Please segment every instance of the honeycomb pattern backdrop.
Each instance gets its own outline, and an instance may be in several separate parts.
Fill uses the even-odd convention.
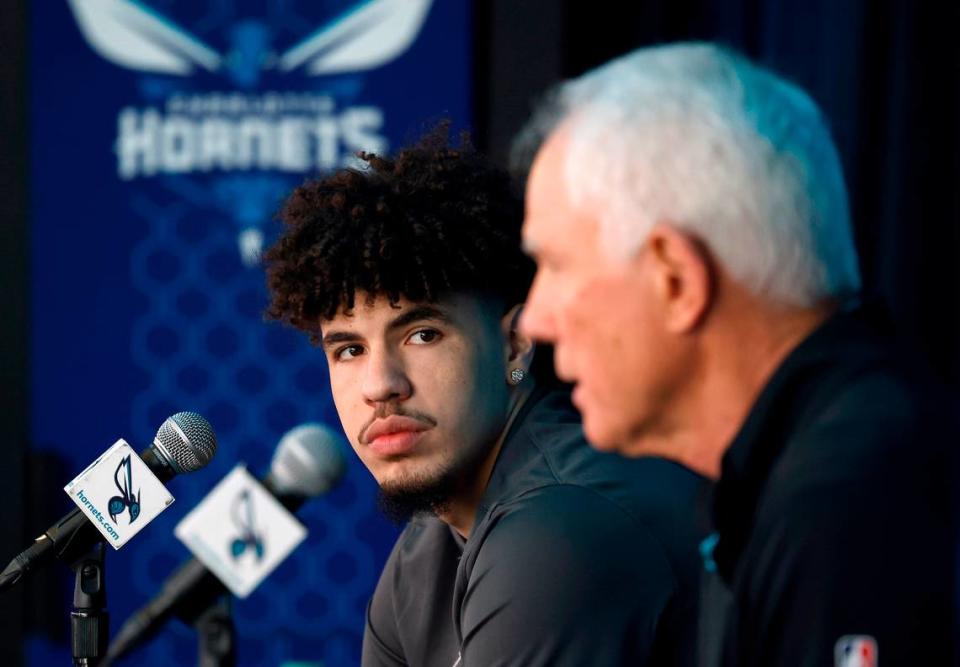
[[[30,37],[31,197],[31,436],[34,449],[57,455],[73,476],[121,436],[141,451],[167,417],[183,409],[198,412],[211,421],[220,446],[209,466],[166,484],[177,501],[118,552],[108,551],[106,566],[112,633],[134,611],[153,598],[172,571],[191,554],[173,535],[174,527],[238,461],[262,476],[283,433],[305,422],[322,422],[339,431],[323,355],[303,334],[262,319],[267,297],[259,253],[275,239],[279,226],[272,217],[285,196],[305,178],[350,163],[356,149],[384,151],[415,138],[432,117],[450,116],[456,128],[469,126],[471,79],[470,2],[359,0],[116,0],[113,15],[97,14],[102,4],[39,0],[31,5]],[[306,540],[249,598],[233,601],[239,666],[342,667],[358,665],[366,604],[398,530],[377,512],[373,479],[349,450],[343,483],[297,512],[309,532]],[[174,619],[150,643],[117,664],[144,667],[197,664],[197,633]],[[28,638],[27,665],[68,664],[70,647],[38,632]],[[314,44],[326,44],[309,67],[281,68]],[[162,36],[134,57],[143,26]],[[340,65],[325,74],[332,43]],[[69,593],[64,590],[63,624],[67,624]],[[409,33],[400,40],[390,32],[404,25]],[[170,43],[184,47],[156,57]]]
[[[248,462],[254,471],[265,472],[274,445],[289,427],[309,420],[338,424],[327,388],[327,372],[322,353],[301,334],[261,320],[266,298],[262,272],[243,266],[230,228],[213,228],[191,217],[188,208],[176,202],[165,207],[141,199],[138,203],[150,231],[131,253],[132,286],[143,294],[149,307],[133,329],[131,357],[150,379],[148,387],[134,398],[131,408],[135,431],[155,426],[186,404],[210,420],[222,446],[206,472],[219,480],[238,460]],[[374,501],[375,484],[352,455],[348,474],[335,491],[304,506],[299,515],[309,531],[308,538],[253,596],[234,605],[243,664],[281,664],[285,659],[310,657],[321,648],[325,664],[357,664],[364,609],[384,556],[397,532],[378,515]],[[155,594],[172,568],[189,554],[175,540],[134,542],[125,556],[136,563],[131,578],[137,595],[146,600]],[[197,647],[191,630],[183,640],[154,641],[143,654],[130,657],[129,664],[190,664]],[[187,510],[200,500],[208,488],[183,483],[177,487],[177,509]]]

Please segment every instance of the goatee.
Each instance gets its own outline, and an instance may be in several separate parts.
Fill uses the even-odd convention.
[[[403,525],[416,515],[425,513],[442,514],[449,508],[450,502],[459,485],[457,477],[452,470],[444,470],[432,478],[406,482],[398,485],[381,487],[378,494],[378,506],[387,518],[398,525]]]

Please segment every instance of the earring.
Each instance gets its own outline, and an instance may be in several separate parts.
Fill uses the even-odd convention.
[[[510,371],[509,378],[509,383],[513,385],[517,385],[524,379],[525,375],[525,371],[521,368],[515,368]]]

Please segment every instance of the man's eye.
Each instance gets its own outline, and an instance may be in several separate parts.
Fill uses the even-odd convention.
[[[361,355],[363,351],[362,345],[348,345],[337,350],[334,356],[337,361],[346,361]]]
[[[412,333],[408,340],[411,344],[418,345],[423,345],[431,343],[439,339],[441,335],[438,331],[431,329],[422,329]]]

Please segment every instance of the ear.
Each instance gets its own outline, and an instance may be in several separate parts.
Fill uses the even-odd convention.
[[[515,304],[503,317],[501,321],[501,328],[506,342],[505,353],[505,362],[508,368],[521,368],[525,371],[529,370],[535,350],[535,346],[533,340],[520,330],[519,324],[524,304]]]
[[[687,333],[693,330],[702,322],[715,298],[715,290],[711,259],[705,247],[692,236],[666,224],[656,224],[648,237],[646,246],[653,273],[655,293],[663,309],[667,329],[674,333]]]

